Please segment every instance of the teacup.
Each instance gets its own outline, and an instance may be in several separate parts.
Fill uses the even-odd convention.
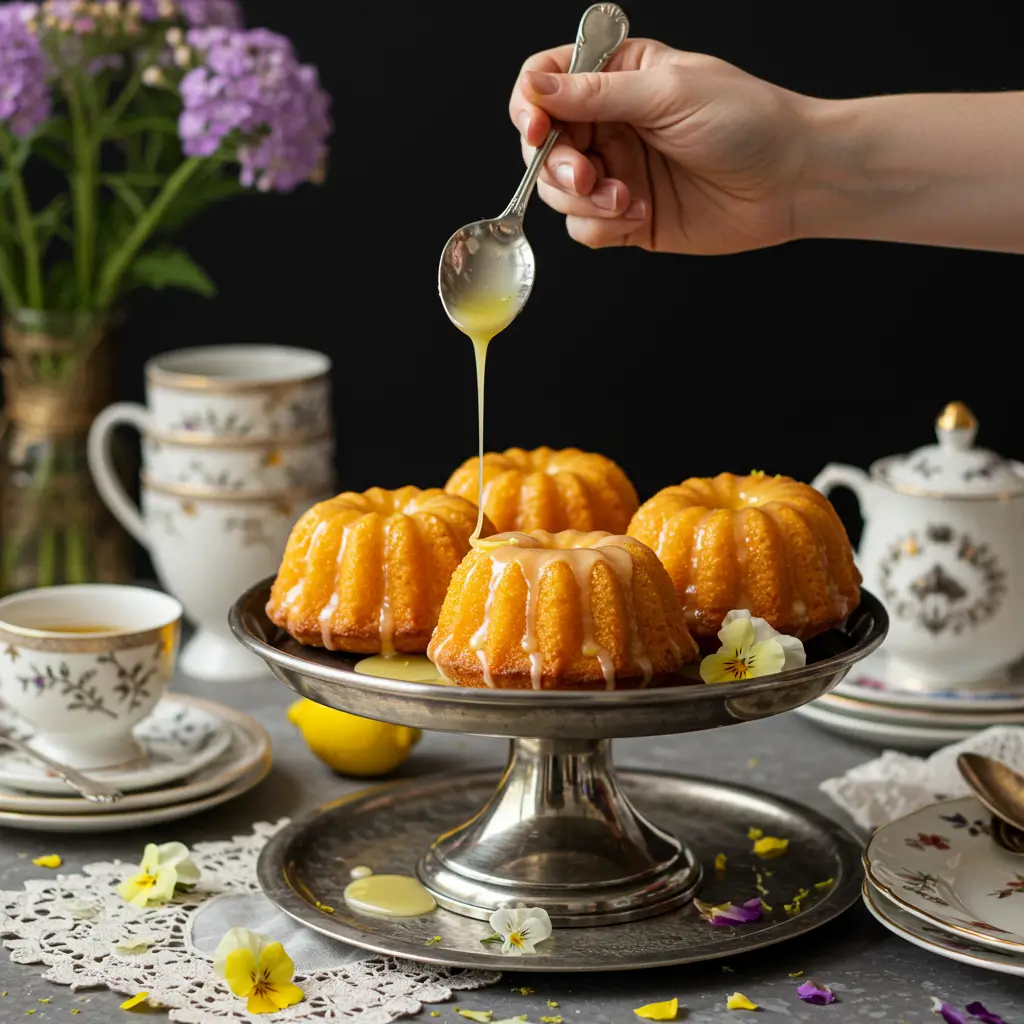
[[[0,600],[0,700],[35,729],[30,744],[41,753],[69,766],[85,769],[125,764],[145,755],[132,733],[133,728],[151,713],[171,681],[179,640],[182,606],[165,593],[141,587],[96,584],[60,586],[22,592]]]
[[[330,359],[321,352],[275,345],[226,345],[183,349],[161,354],[150,360],[145,367],[147,403],[146,431],[169,440],[276,442],[325,436],[331,432],[330,393]]]

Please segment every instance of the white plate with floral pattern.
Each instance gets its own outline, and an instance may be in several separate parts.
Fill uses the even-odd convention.
[[[9,812],[13,815],[96,815],[124,814],[138,810],[176,805],[199,799],[233,784],[271,755],[271,737],[260,723],[242,711],[191,698],[183,698],[193,704],[212,709],[228,723],[232,740],[223,752],[194,773],[183,779],[159,788],[128,793],[116,803],[96,803],[74,795],[51,796],[0,789],[0,823],[5,820],[2,812]],[[72,792],[65,787],[65,794]]]
[[[151,715],[136,726],[133,734],[146,753],[145,761],[103,769],[90,769],[88,774],[125,792],[157,788],[197,772],[224,752],[232,741],[232,732],[217,704],[168,694],[158,704]],[[69,796],[69,787],[49,769],[18,751],[2,748],[0,752],[0,786],[27,792]],[[32,729],[9,710],[0,708],[0,729],[11,732],[23,739],[31,740]]]
[[[991,837],[989,825],[990,815],[975,798],[970,797],[936,803],[876,830],[864,853],[864,867],[871,883],[905,911],[954,935],[987,946],[1024,953],[1024,857],[997,848]]]
[[[863,900],[867,909],[877,921],[896,935],[921,948],[959,962],[1002,973],[1024,976],[1024,953],[993,949],[924,921],[905,911],[865,880],[863,888]]]

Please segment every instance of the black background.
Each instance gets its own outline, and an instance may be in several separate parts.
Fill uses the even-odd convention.
[[[538,282],[524,315],[491,346],[486,446],[575,445],[609,454],[623,465],[644,497],[687,476],[757,468],[809,479],[829,460],[865,465],[877,457],[930,442],[935,414],[952,398],[967,401],[981,421],[979,442],[1012,457],[1024,455],[1019,396],[1021,262],[1015,256],[843,241],[808,241],[744,255],[704,258],[587,250],[568,239],[561,219],[535,200],[526,223],[538,260]],[[500,212],[522,172],[517,135],[507,118],[507,95],[525,56],[573,38],[585,0],[536,2],[245,0],[248,23],[288,34],[334,98],[332,162],[327,183],[285,196],[248,196],[214,209],[191,226],[184,242],[221,289],[214,302],[172,292],[135,298],[120,349],[119,386],[122,398],[141,398],[144,359],[164,349],[219,342],[275,342],[320,348],[334,356],[339,469],[342,487],[442,485],[450,471],[476,449],[472,347],[445,318],[436,295],[436,263],[445,238],[461,223]],[[1021,89],[1024,85],[1024,9],[1008,2],[823,4],[818,0],[625,0],[632,34],[714,54],[791,89],[830,98],[894,92]]]

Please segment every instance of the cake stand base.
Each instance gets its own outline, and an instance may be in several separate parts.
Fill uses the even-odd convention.
[[[521,738],[512,741],[510,764],[487,805],[467,822],[437,838],[418,865],[417,875],[443,908],[485,921],[497,907],[523,905],[547,910],[555,927],[593,926],[640,919],[668,911],[689,899],[701,880],[700,863],[679,839],[661,830],[638,814],[622,791],[610,758],[611,741],[561,740]]]
[[[265,893],[282,911],[319,932],[374,952],[449,966],[540,971],[605,971],[665,966],[734,955],[801,935],[834,918],[859,899],[861,844],[840,826],[815,812],[781,798],[725,783],[652,772],[609,772],[607,745],[567,757],[530,740],[520,741],[502,779],[491,773],[453,774],[381,786],[329,804],[273,836],[261,855],[257,876]],[[520,818],[548,838],[543,859],[562,873],[572,864],[584,866],[583,887],[600,891],[594,876],[613,883],[604,890],[606,920],[620,923],[558,928],[531,956],[510,962],[498,945],[482,942],[493,932],[487,922],[466,914],[509,887],[493,885],[494,866],[529,892],[532,907],[538,895],[574,912],[564,915],[574,924],[577,893],[547,892],[532,873],[537,861],[515,857],[515,836],[535,847],[539,839],[515,826]],[[421,874],[459,913],[444,908],[419,918],[390,918],[356,913],[345,904],[343,892],[356,865],[367,865],[378,873]],[[665,910],[670,901],[686,900],[703,865],[700,898],[707,903],[742,902],[761,895],[771,908],[759,921],[731,929],[708,925],[690,902]],[[664,889],[657,916],[635,920],[646,912],[631,879],[610,877],[633,863]],[[755,856],[747,832],[752,826],[790,841],[785,854],[768,862]],[[583,831],[545,831],[544,805]],[[619,821],[623,853],[610,852],[608,826]],[[476,894],[466,897],[470,869],[487,876]],[[534,808],[516,806],[516,797],[552,801]],[[628,902],[617,909],[611,891],[619,885]],[[570,765],[583,766],[583,777],[570,779],[563,775]],[[671,838],[673,834],[685,835],[693,853]],[[715,871],[716,855],[725,854],[725,870]],[[568,844],[560,853],[552,844],[559,837]],[[547,776],[523,786],[538,771]],[[596,809],[598,826],[587,824]],[[634,918],[623,921],[616,909]]]

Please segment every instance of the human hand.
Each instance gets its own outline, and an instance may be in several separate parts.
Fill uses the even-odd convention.
[[[630,244],[653,251],[698,254],[724,254],[780,244],[794,237],[794,205],[808,151],[805,115],[815,101],[756,78],[723,61],[703,55],[679,51],[652,40],[627,39],[603,73],[566,75],[573,49],[570,44],[535,55],[525,62],[509,103],[510,116],[520,132],[524,158],[528,163],[549,132],[553,118],[564,123],[564,131],[548,158],[537,185],[544,203],[565,216],[570,237],[593,248]]]

